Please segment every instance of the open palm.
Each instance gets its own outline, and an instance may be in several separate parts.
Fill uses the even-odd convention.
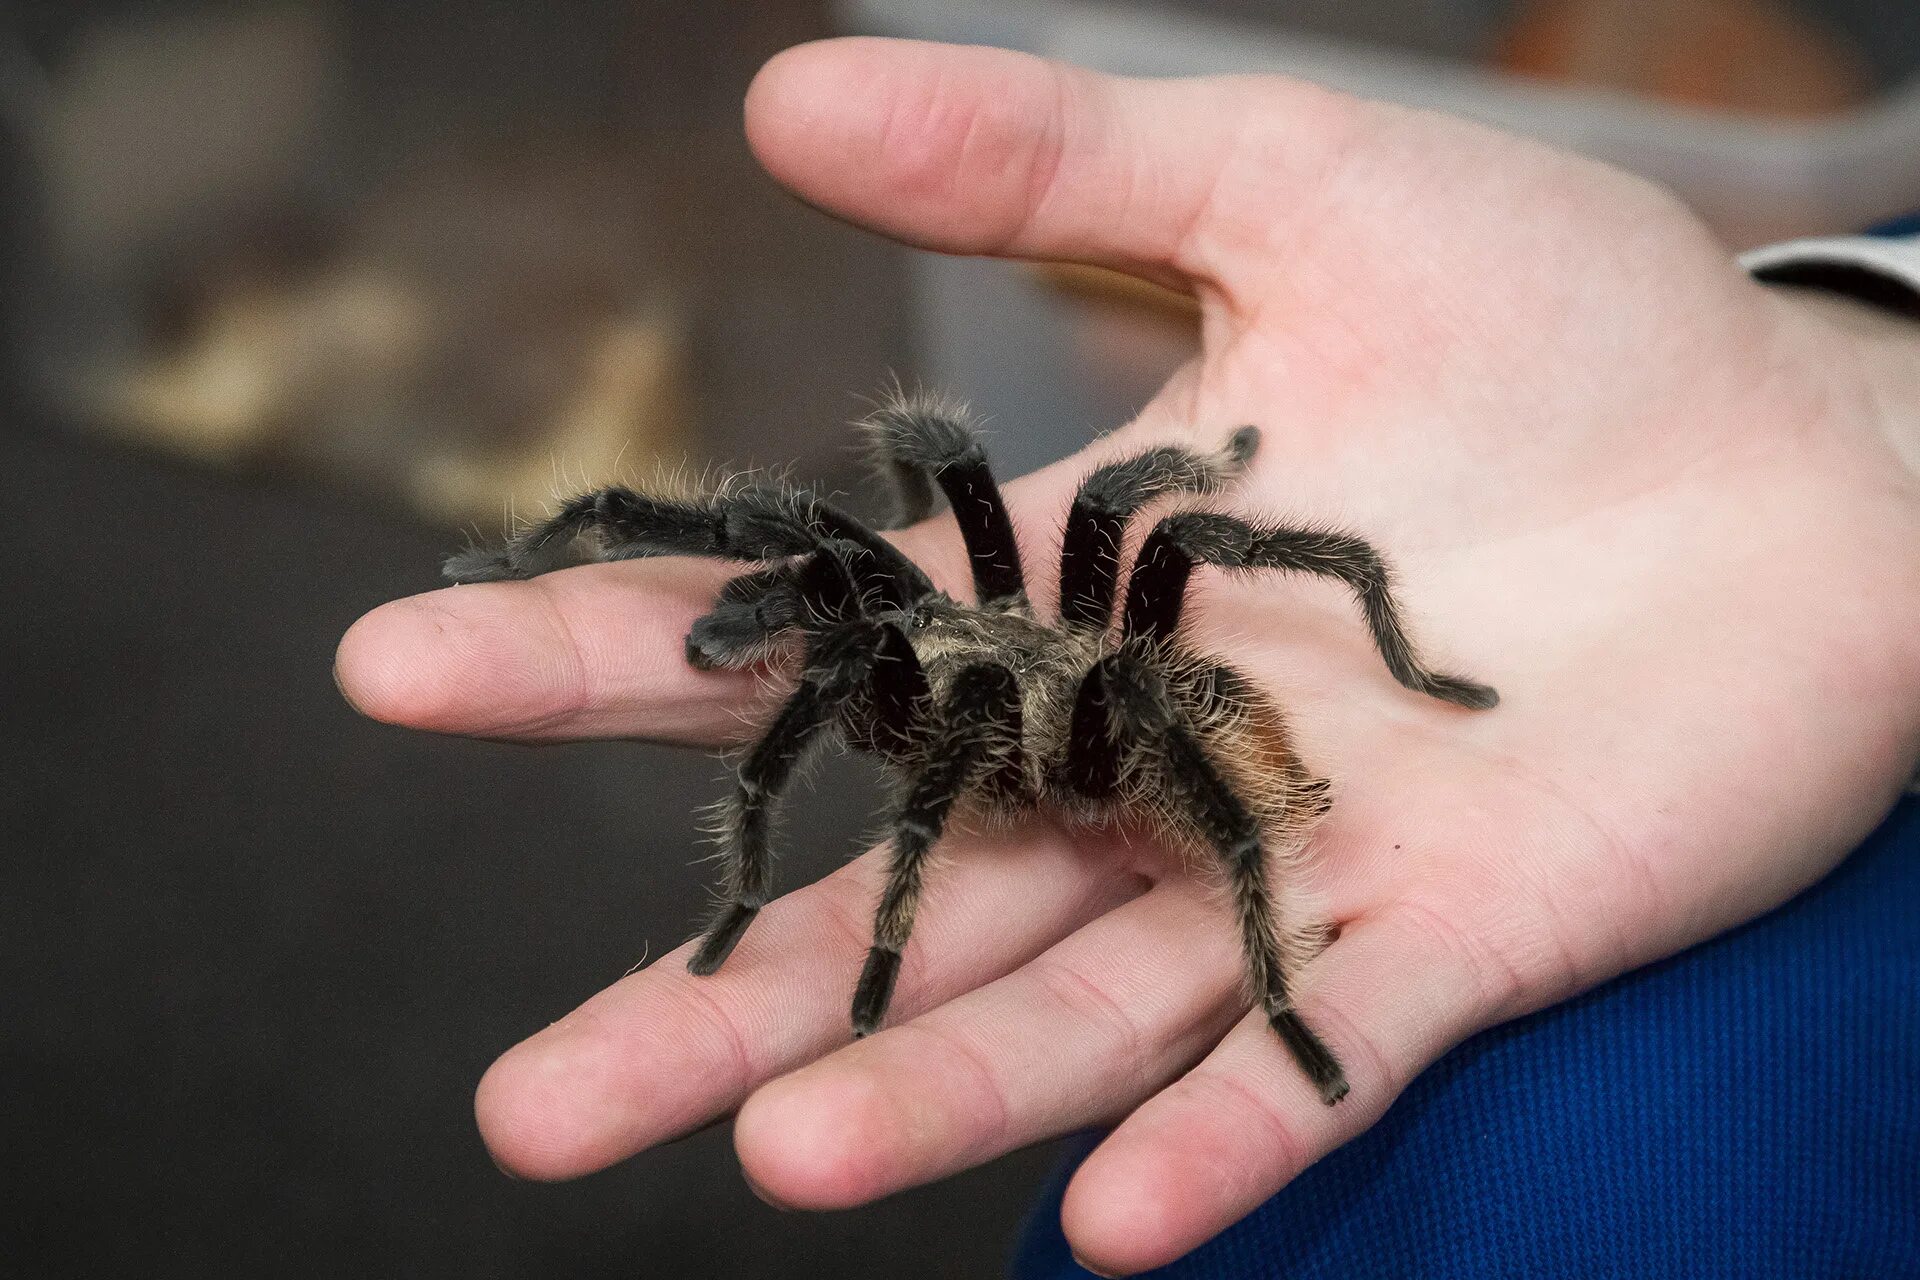
[[[906,957],[890,1029],[850,1045],[846,1007],[880,873],[874,855],[771,906],[719,976],[695,980],[677,953],[622,981],[500,1059],[478,1094],[481,1130],[502,1165],[533,1178],[588,1173],[738,1108],[736,1140],[746,1173],[769,1198],[806,1208],[857,1204],[1075,1127],[1120,1122],[1078,1173],[1063,1211],[1075,1251],[1101,1271],[1130,1272],[1170,1260],[1216,1233],[1379,1116],[1414,1075],[1461,1038],[1711,935],[1778,903],[1825,872],[1886,811],[1920,749],[1920,495],[1889,406],[1920,397],[1911,362],[1870,317],[1757,288],[1671,196],[1613,170],[1454,120],[1368,104],[1281,79],[1123,82],[995,51],[857,39],[790,50],[764,69],[748,100],[748,133],[771,172],[818,205],[913,243],[948,251],[1098,262],[1193,289],[1203,305],[1204,351],[1136,421],[1088,452],[1008,487],[1040,603],[1071,487],[1093,463],[1154,439],[1216,443],[1241,422],[1266,433],[1253,469],[1224,504],[1251,513],[1329,520],[1368,537],[1395,563],[1415,640],[1430,660],[1497,686],[1500,708],[1471,714],[1408,693],[1388,678],[1347,600],[1323,583],[1209,577],[1197,591],[1193,636],[1255,676],[1293,715],[1306,759],[1336,787],[1310,863],[1337,939],[1302,975],[1300,1007],[1348,1065],[1353,1095],[1327,1109],[1239,993],[1240,959],[1222,900],[1151,842],[1036,823],[1008,837],[954,837]],[[718,583],[709,565],[631,561],[422,596],[375,610],[342,641],[341,685],[367,714],[422,728],[539,740],[611,734],[707,743],[738,735],[741,709],[766,705],[752,678],[684,669],[679,639]],[[964,583],[957,536],[937,521],[902,536],[944,586]]]

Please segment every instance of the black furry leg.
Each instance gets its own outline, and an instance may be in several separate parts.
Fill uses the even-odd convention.
[[[880,451],[897,474],[931,476],[945,493],[966,544],[978,599],[983,606],[1005,606],[1025,601],[1024,577],[1010,518],[977,434],[960,409],[926,396],[897,398],[870,415],[866,424]],[[902,509],[908,514],[925,506],[925,483],[906,489]]]
[[[1096,469],[1081,483],[1069,512],[1060,559],[1060,616],[1068,627],[1103,630],[1109,625],[1118,575],[1121,546],[1128,522],[1143,506],[1169,493],[1212,493],[1243,470],[1258,448],[1259,430],[1247,425],[1233,432],[1223,453],[1207,456],[1174,446],[1157,447]]]
[[[773,560],[807,554],[833,539],[860,550],[862,585],[905,604],[934,592],[925,574],[879,534],[851,516],[807,494],[770,486],[751,486],[690,501],[656,497],[621,487],[605,488],[570,499],[554,517],[516,536],[499,549],[478,548],[450,557],[442,570],[450,580],[462,583],[533,577],[561,565],[574,538],[589,532],[598,535],[605,560],[682,555],[749,561]]]
[[[1280,951],[1259,825],[1207,757],[1197,740],[1184,726],[1175,725],[1163,740],[1162,750],[1167,780],[1186,801],[1194,820],[1220,858],[1230,880],[1254,994],[1278,1035],[1329,1106],[1349,1092],[1339,1061],[1292,1007]]]
[[[913,420],[923,404],[938,409],[938,402],[928,397],[909,397],[897,392],[864,422],[867,449],[873,468],[893,499],[893,507],[883,527],[891,529],[905,528],[929,517],[935,508],[935,487],[932,474],[927,467],[899,449],[899,438],[902,433],[918,434],[918,426]]]
[[[1110,671],[1119,660],[1118,655],[1111,655],[1095,663],[1081,681],[1070,718],[1068,742],[1060,766],[1063,779],[1071,790],[1090,799],[1106,800],[1118,789],[1122,768],[1121,747],[1113,732],[1113,719],[1108,688]]]
[[[893,823],[888,877],[876,915],[874,937],[852,1003],[852,1024],[857,1037],[878,1029],[890,1002],[903,951],[911,931],[921,891],[922,870],[928,852],[941,835],[953,804],[985,770],[1019,750],[1021,728],[1020,689],[1014,674],[1002,667],[985,664],[967,667],[957,675],[932,731],[924,769],[914,778]]]
[[[903,636],[888,624],[855,622],[821,637],[793,695],[739,769],[737,792],[721,833],[726,865],[723,880],[724,904],[687,967],[696,975],[709,975],[720,967],[771,894],[771,836],[774,804],[809,748],[833,728],[841,711],[868,686],[877,652],[912,653]]]
[[[1153,640],[1172,636],[1180,620],[1188,581],[1196,562],[1234,569],[1274,569],[1334,577],[1349,586],[1359,603],[1376,646],[1396,680],[1410,689],[1469,708],[1486,709],[1498,703],[1496,690],[1463,677],[1432,671],[1420,663],[1400,621],[1387,566],[1374,548],[1359,537],[1330,531],[1279,526],[1257,526],[1233,516],[1208,512],[1186,512],[1164,518],[1148,537],[1134,563],[1122,622],[1125,636]]]
[[[1168,793],[1183,807],[1194,829],[1218,857],[1230,881],[1252,993],[1283,1043],[1328,1105],[1338,1102],[1349,1090],[1339,1061],[1292,1008],[1259,823],[1207,754],[1156,671],[1124,650],[1108,666],[1108,695],[1117,725],[1133,744],[1146,744],[1140,755],[1157,762]]]

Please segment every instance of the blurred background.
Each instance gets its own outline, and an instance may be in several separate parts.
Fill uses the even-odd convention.
[[[1000,428],[991,445],[1007,474],[1048,462],[1126,419],[1195,342],[1184,300],[1099,274],[912,256],[803,208],[756,171],[739,132],[739,101],[756,66],[782,46],[858,30],[996,43],[1145,74],[1271,69],[1488,119],[1633,167],[1676,186],[1734,247],[1863,224],[1920,206],[1920,6],[1846,0],[1206,0],[1146,7],[981,0],[489,1],[71,0],[0,8],[0,320],[0,825],[9,877],[0,904],[7,1193],[0,1252],[7,1275],[976,1276],[998,1274],[1025,1204],[1056,1154],[1042,1149],[853,1214],[776,1217],[740,1184],[724,1125],[574,1185],[516,1185],[493,1171],[472,1129],[469,1090],[494,1054],[689,932],[706,902],[693,810],[720,793],[715,762],[628,743],[530,750],[412,735],[355,719],[328,678],[335,640],[368,607],[434,586],[439,557],[590,483],[724,461],[786,464],[828,489],[858,484],[845,424],[893,374],[965,394]],[[853,851],[874,798],[870,774],[841,761],[795,801],[785,882],[814,878]]]

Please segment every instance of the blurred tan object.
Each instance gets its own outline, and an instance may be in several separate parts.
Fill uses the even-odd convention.
[[[1160,314],[1188,327],[1199,314],[1198,301],[1189,293],[1178,291],[1138,277],[1110,269],[1071,263],[1046,263],[1034,268],[1049,284],[1070,294],[1092,301],[1107,302]]]
[[[583,383],[542,435],[542,445],[517,455],[488,459],[460,453],[423,457],[411,478],[414,502],[422,511],[446,520],[484,520],[505,510],[509,519],[541,512],[559,499],[599,485],[631,479],[636,463],[674,454],[666,445],[677,443],[687,410],[680,343],[670,324],[631,319],[612,325],[600,336]]]
[[[1578,84],[1614,89],[1678,104],[1774,117],[1820,117],[1857,109],[1871,98],[1871,79],[1863,60],[1835,34],[1821,29],[1774,0],[1532,0],[1522,5],[1501,46],[1500,63],[1509,70]]]
[[[539,90],[526,108],[473,109],[366,76],[366,34],[329,0],[263,0],[76,23],[73,47],[45,69],[30,64],[5,83],[9,124],[18,123],[32,157],[37,305],[33,377],[70,420],[210,464],[305,475],[400,499],[433,519],[493,525],[504,512],[666,455],[678,464],[684,418],[681,247],[668,229],[667,183],[640,138],[595,93]]]
[[[302,406],[346,391],[327,384],[343,376],[358,381],[363,395],[392,385],[421,355],[428,318],[422,299],[374,276],[350,274],[302,290],[252,282],[209,300],[194,333],[180,346],[118,372],[103,394],[109,425],[203,462],[230,465],[252,460],[268,450],[280,425],[295,417]]]
[[[215,466],[249,466],[287,455],[293,447],[282,435],[312,404],[359,405],[378,416],[381,402],[402,397],[407,378],[418,376],[430,337],[431,316],[423,299],[377,279],[347,277],[303,291],[240,290],[220,303],[193,340],[177,351],[133,366],[107,393],[109,425],[141,442]],[[424,446],[388,479],[419,513],[446,523],[480,522],[487,529],[504,513],[539,511],[557,494],[623,478],[637,462],[678,451],[687,408],[680,334],[666,318],[620,318],[590,340],[584,372],[567,401],[514,445],[482,449],[453,440]]]
[[[587,128],[549,128],[527,136],[444,143],[412,161],[330,226],[305,228],[296,212],[266,210],[178,264],[174,284],[156,295],[135,354],[97,369],[92,381],[96,417],[118,432],[204,462],[302,471],[400,498],[430,519],[493,528],[505,512],[541,508],[554,494],[619,479],[618,469],[680,458],[687,404],[683,335],[666,256],[650,236],[649,192],[632,152]]]

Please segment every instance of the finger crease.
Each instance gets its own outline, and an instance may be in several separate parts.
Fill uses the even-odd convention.
[[[937,1023],[914,1021],[896,1028],[893,1034],[916,1031],[939,1047],[943,1058],[961,1063],[975,1078],[978,1092],[987,1103],[991,1118],[988,1124],[977,1130],[962,1164],[969,1165],[1006,1149],[1011,1119],[1010,1105],[989,1062],[976,1047],[963,1038]]]
[[[748,1041],[724,1007],[707,988],[708,979],[689,977],[681,985],[691,996],[695,1004],[702,1008],[726,1045],[733,1078],[733,1086],[730,1092],[735,1106],[760,1075],[748,1047]]]
[[[1037,966],[1036,978],[1051,997],[1085,1022],[1104,1024],[1109,1036],[1118,1041],[1118,1052],[1108,1058],[1109,1064],[1116,1060],[1123,1064],[1128,1082],[1137,1086],[1145,1083],[1145,1038],[1135,1021],[1116,1000],[1096,983],[1070,966],[1056,963]]]
[[[547,580],[538,577],[529,583],[536,592],[553,628],[562,640],[566,673],[564,694],[557,708],[540,717],[530,725],[522,726],[522,730],[551,727],[566,723],[585,709],[588,703],[588,679],[585,652],[566,612],[555,598]]]
[[[1055,127],[1043,130],[1029,166],[1026,195],[1020,214],[1000,248],[1003,252],[1017,249],[1039,222],[1043,207],[1049,203],[1065,167],[1068,145],[1067,135],[1075,98],[1067,69],[1053,64],[1048,64],[1054,96],[1052,115]]]
[[[1222,1070],[1203,1076],[1189,1076],[1189,1087],[1197,1085],[1203,1094],[1209,1089],[1229,1095],[1229,1100],[1254,1113],[1271,1138],[1272,1144],[1280,1156],[1282,1166],[1297,1173],[1310,1163],[1307,1143],[1293,1129],[1268,1097],[1258,1092],[1234,1075]],[[1220,1108],[1219,1114],[1228,1114],[1228,1109]]]

